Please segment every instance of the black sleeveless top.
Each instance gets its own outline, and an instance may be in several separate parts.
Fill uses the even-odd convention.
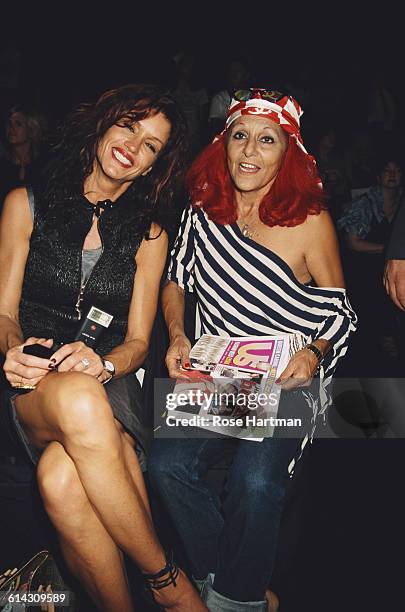
[[[114,316],[111,326],[104,331],[97,349],[102,354],[108,353],[114,346],[122,343],[125,337],[136,266],[135,257],[142,240],[150,226],[150,220],[140,218],[136,205],[126,192],[109,208],[104,211],[99,218],[98,227],[102,242],[102,253],[83,288],[81,280],[82,249],[85,238],[91,227],[95,207],[83,196],[51,204],[39,193],[35,192],[35,218],[23,283],[19,314],[20,323],[25,338],[31,336],[51,338],[59,342],[72,341],[79,327],[81,315],[86,315],[91,306],[96,306]]]

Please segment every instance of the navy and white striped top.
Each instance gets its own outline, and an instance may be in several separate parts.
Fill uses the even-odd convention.
[[[303,335],[307,343],[320,338],[327,339],[331,344],[331,350],[324,359],[321,376],[328,379],[332,375],[338,360],[347,350],[349,334],[355,330],[356,316],[349,303],[344,289],[307,286],[300,283],[287,263],[271,250],[244,236],[237,224],[221,225],[214,223],[202,209],[190,207],[183,214],[179,231],[171,256],[168,278],[187,291],[195,291],[201,322],[201,332],[224,336],[268,335],[297,332]]]

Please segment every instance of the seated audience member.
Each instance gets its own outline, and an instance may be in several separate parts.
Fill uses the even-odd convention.
[[[366,189],[370,187],[375,181],[375,161],[373,152],[374,148],[370,135],[365,128],[358,128],[352,135],[350,144],[345,153],[345,157],[346,171],[349,184],[351,190]]]
[[[348,287],[359,316],[359,334],[357,339],[362,352],[371,364],[382,364],[383,359],[378,359],[379,351],[383,350],[386,356],[396,357],[398,349],[397,340],[398,329],[396,312],[384,291],[381,282],[384,265],[384,254],[391,232],[391,224],[402,201],[402,168],[395,156],[389,156],[378,163],[377,182],[372,185],[368,191],[353,201],[346,209],[338,221],[338,227],[345,232],[348,251],[346,255]],[[368,346],[370,350],[365,350],[363,346]],[[379,375],[384,376],[383,369]]]
[[[37,113],[20,106],[15,106],[9,111],[6,122],[4,135],[5,139],[4,145],[6,156],[0,160],[0,196],[1,200],[0,209],[6,195],[13,188],[26,184],[32,184],[38,179],[43,163],[42,154],[42,142],[44,129],[43,120]]]
[[[184,114],[187,123],[189,140],[189,146],[190,154],[192,158],[200,151],[204,143],[205,136],[204,131],[207,119],[208,103],[208,96],[206,91],[199,81],[200,78],[196,68],[197,64],[196,59],[193,55],[186,53],[181,53],[175,58],[176,68],[175,82],[170,93],[178,103]]]
[[[323,188],[328,209],[334,221],[339,217],[343,205],[350,197],[349,187],[346,174],[346,170],[343,156],[336,143],[336,128],[331,125],[326,125],[320,132],[315,146],[314,153]]]
[[[201,322],[200,332],[223,336],[268,335],[295,332],[303,337],[305,347],[294,354],[277,381],[282,387],[280,410],[293,397],[303,419],[302,437],[311,435],[310,421],[327,408],[328,400],[324,393],[321,408],[310,386],[319,367],[320,377],[313,382],[324,391],[339,359],[346,353],[349,336],[354,329],[355,316],[347,302],[334,227],[325,207],[314,160],[304,149],[300,132],[301,107],[292,97],[266,89],[252,88],[235,92],[228,113],[225,130],[195,161],[187,176],[192,204],[184,213],[172,256],[167,284],[162,293],[163,308],[171,341],[166,361],[171,378],[188,377],[181,366],[187,367],[191,345],[184,328],[185,293],[194,291]],[[269,589],[274,563],[280,520],[288,475],[304,444],[302,440],[283,437],[281,430],[260,442],[227,437],[156,439],[150,456],[149,473],[154,487],[166,506],[185,547],[196,582],[209,609],[214,612],[277,609],[277,597]],[[227,480],[224,503],[208,488],[205,478],[208,469],[225,451],[233,454]]]
[[[186,127],[176,102],[157,86],[129,85],[104,93],[95,104],[82,104],[66,121],[46,183],[38,189],[18,188],[6,197],[0,228],[0,267],[2,271],[0,286],[0,349],[4,356],[0,422],[37,466],[37,480],[46,511],[55,528],[66,563],[88,592],[99,610],[120,612],[134,609],[122,553],[138,565],[155,600],[165,609],[183,611],[206,610],[193,586],[162,549],[154,530],[142,472],[149,433],[139,418],[141,391],[134,372],[145,362],[159,294],[160,279],[166,262],[168,211],[184,166]],[[96,351],[75,338],[79,326],[93,304],[114,317],[103,333]],[[52,356],[36,356],[26,350],[52,348]]]
[[[235,58],[230,61],[227,66],[225,72],[225,88],[214,94],[210,102],[209,115],[209,130],[211,138],[222,131],[224,127],[233,91],[246,86],[246,82],[249,77],[249,72],[245,60]]]

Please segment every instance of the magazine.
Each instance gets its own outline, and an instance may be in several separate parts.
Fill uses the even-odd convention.
[[[290,358],[294,353],[305,345],[303,336],[296,334],[289,334],[273,336],[233,337],[229,338],[207,334],[203,334],[192,348],[189,355],[191,368],[209,372],[223,365],[222,375],[226,376],[226,371],[248,372],[262,374],[270,372],[275,376],[277,372],[281,373]]]
[[[191,369],[187,370],[188,379],[177,379],[172,396],[173,403],[170,407],[170,417],[172,421],[178,417],[182,425],[188,424],[224,435],[258,441],[273,434],[278,408],[281,390],[275,381],[285,368],[292,354],[304,345],[304,339],[296,335],[245,337],[226,338],[204,334],[196,343],[190,353]]]

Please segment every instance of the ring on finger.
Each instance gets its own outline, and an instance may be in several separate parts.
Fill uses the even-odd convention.
[[[32,390],[36,388],[37,387],[33,385],[28,383],[24,383],[24,378],[21,376],[19,381],[12,383],[12,386],[13,388],[24,389]]]
[[[83,358],[82,360],[81,358],[81,362],[83,365],[84,369],[86,369],[90,366],[90,362],[87,358]]]
[[[36,389],[36,386],[28,384],[21,384],[17,383],[19,384],[13,385],[14,388],[16,388],[28,390],[32,390]]]

